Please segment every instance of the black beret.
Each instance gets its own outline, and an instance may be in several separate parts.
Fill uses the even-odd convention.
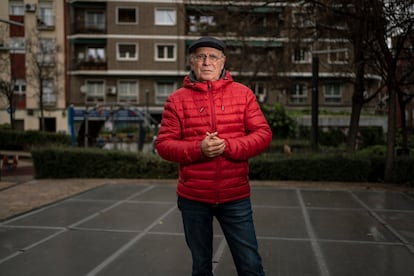
[[[195,51],[194,50],[200,47],[211,47],[222,51],[223,53],[225,49],[226,48],[225,43],[220,40],[217,39],[212,37],[201,37],[190,45],[188,50],[190,54],[191,53]]]

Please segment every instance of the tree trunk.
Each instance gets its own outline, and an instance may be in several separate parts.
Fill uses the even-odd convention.
[[[395,143],[396,137],[395,139],[396,129],[396,93],[395,88],[391,85],[388,86],[389,92],[389,106],[388,121],[387,144],[386,160],[385,164],[384,181],[387,183],[392,183],[393,175],[393,169],[395,156]]]
[[[9,115],[10,121],[10,125],[11,129],[15,130],[14,114],[15,110],[14,103],[14,92],[12,87],[9,83],[7,90],[7,97],[9,105],[10,111]]]
[[[13,129],[15,129],[14,118],[14,114],[12,106],[10,106],[10,113],[9,115],[10,119],[10,123],[11,129],[15,130]]]
[[[40,118],[40,129],[42,132],[45,131],[45,125],[44,110],[43,95],[43,90],[42,83],[41,86],[39,92],[39,100]],[[40,83],[41,83],[43,82],[41,80]],[[42,79],[40,78],[39,78],[40,80]]]
[[[361,111],[364,103],[364,81],[365,63],[363,60],[363,54],[362,50],[359,46],[359,42],[355,42],[354,46],[355,56],[355,77],[354,90],[352,98],[352,108],[349,129],[347,140],[347,152],[352,153],[356,151],[357,145],[357,140],[359,129],[359,123]]]
[[[403,92],[399,89],[397,91],[399,118],[400,118],[401,138],[401,148],[406,149],[408,148],[408,138],[406,118],[406,101],[404,100],[404,96]]]
[[[359,101],[354,101],[353,99],[352,106],[352,111],[350,121],[349,130],[347,138],[347,152],[352,153],[357,149],[357,140],[359,128],[359,121],[362,108],[362,103]]]
[[[42,97],[41,96],[40,101],[41,101],[39,106],[40,110],[40,129],[42,132],[45,131],[45,122],[44,113],[44,109],[42,101],[43,101]]]

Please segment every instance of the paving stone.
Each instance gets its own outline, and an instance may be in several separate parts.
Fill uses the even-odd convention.
[[[9,223],[5,222],[6,226],[8,224],[23,226],[33,226],[56,227],[66,227],[71,225],[108,207],[114,203],[108,202],[100,202],[94,201],[90,202],[74,201],[67,200],[63,202],[29,213],[13,220]]]
[[[414,210],[410,212],[406,212],[380,211],[375,212],[393,229],[394,229],[408,241],[414,245]]]
[[[38,241],[50,236],[59,231],[59,229],[48,229],[26,228],[4,227],[0,227],[0,260],[6,257],[19,252],[23,251],[27,247]]]
[[[165,204],[151,203],[135,203],[125,202],[107,211],[101,213],[97,216],[78,225],[78,227],[85,228],[110,230],[125,231],[142,231],[160,216],[174,205],[170,203]]]
[[[363,208],[352,196],[348,191],[320,191],[306,190],[301,192],[307,207],[335,208]]]
[[[315,233],[318,239],[340,240],[351,241],[367,241],[390,242],[394,242],[398,240],[392,233],[366,211],[346,210],[318,210],[309,210],[311,222]]]
[[[152,181],[104,184],[99,187],[56,203],[4,221],[0,223],[0,276],[29,276],[37,275],[48,276],[85,275],[92,276],[120,275],[181,276],[191,274],[191,257],[185,241],[180,213],[176,206],[175,184]],[[373,190],[283,188],[256,184],[252,189],[253,214],[263,263],[267,276],[403,276],[414,275],[414,199],[404,193]],[[232,258],[219,224],[214,220],[214,253],[213,264],[215,276],[237,276]]]
[[[394,245],[363,243],[350,243],[322,242],[321,247],[328,266],[329,275],[340,276],[410,276],[414,275],[414,260],[413,253],[408,251],[406,247]]]
[[[405,210],[414,210],[414,199],[400,192],[375,191],[358,191],[354,193],[370,208],[375,209]]]
[[[97,266],[120,247],[127,242],[133,237],[133,233],[96,232],[94,231],[67,231],[44,242],[5,262],[0,264],[0,275],[5,276],[27,276],[31,275],[54,276],[58,275],[63,276],[86,275],[92,269]]]

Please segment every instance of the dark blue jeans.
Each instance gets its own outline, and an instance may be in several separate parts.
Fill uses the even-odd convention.
[[[192,276],[212,276],[213,234],[213,217],[216,217],[224,234],[229,247],[239,276],[255,275],[260,276],[264,276],[261,258],[258,252],[258,246],[252,216],[252,211],[250,198],[235,201],[217,205],[213,205],[190,200],[180,197],[178,199],[178,208],[181,210],[186,240],[187,244],[191,252],[193,261]]]

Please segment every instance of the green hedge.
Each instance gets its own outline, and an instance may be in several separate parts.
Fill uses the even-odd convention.
[[[32,157],[35,169],[36,178],[154,178],[172,179],[177,178],[177,164],[165,161],[155,154],[136,153],[117,151],[111,151],[94,148],[55,147],[39,148],[32,150]],[[255,180],[282,180],[315,181],[367,182],[383,182],[385,160],[385,156],[369,156],[365,154],[357,155],[334,154],[306,155],[300,156],[296,155],[288,157],[281,154],[265,153],[250,160],[250,179]],[[394,183],[414,185],[414,156],[396,157],[394,176]]]
[[[297,156],[286,157],[282,155],[271,155],[265,154],[250,160],[250,175],[251,179],[262,180],[286,180],[309,181],[330,181],[353,182],[382,182],[384,178],[385,157],[376,156],[342,155],[318,155],[301,157]],[[414,157],[397,157],[395,163],[393,183],[414,185],[414,172],[413,167],[414,161]]]
[[[51,145],[55,144],[64,145],[70,145],[70,136],[66,134],[36,131],[34,130],[25,131],[21,131],[5,129],[0,129],[0,146],[2,150],[26,150],[30,149],[34,146]]]
[[[35,177],[38,178],[177,178],[177,167],[174,163],[167,162],[155,155],[117,151],[110,151],[94,148],[80,148],[50,147],[48,148],[40,148],[32,150],[32,158],[35,170]]]

